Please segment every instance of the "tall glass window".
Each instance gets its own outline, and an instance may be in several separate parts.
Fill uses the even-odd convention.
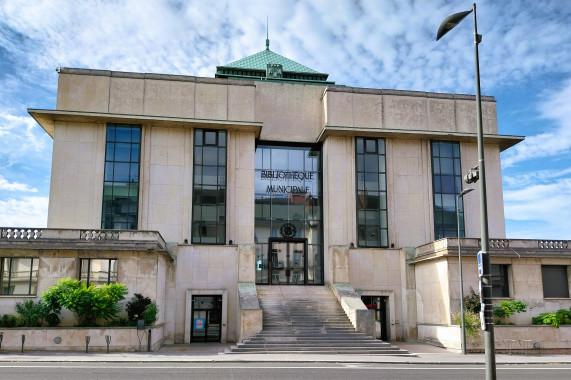
[[[109,229],[136,230],[138,217],[139,169],[140,157],[141,127],[137,125],[107,124],[105,166],[102,217],[101,229]]]
[[[194,175],[192,221],[192,243],[199,244],[225,244],[226,236],[226,168],[227,146],[227,135],[225,131],[204,130],[196,129],[194,136]]]
[[[387,203],[386,178],[386,156],[384,139],[364,138],[356,137],[356,177],[357,236],[357,246],[362,247],[388,247]]]
[[[447,237],[457,237],[456,202],[456,197],[462,190],[462,184],[460,160],[460,146],[458,142],[440,141],[431,141],[434,205],[434,217],[435,239],[439,239]],[[460,199],[459,204],[460,234],[462,238],[464,235],[464,220],[463,199]]]
[[[290,264],[294,267],[296,262],[303,264],[307,284],[323,284],[322,189],[321,151],[319,146],[293,146],[259,145],[256,150],[255,159],[255,232],[256,254],[256,284],[266,284],[270,283],[269,270],[270,261],[275,260],[272,267],[277,268],[283,258],[274,257],[268,258],[269,245],[270,239],[281,241],[285,246],[290,242],[307,240],[307,246],[300,244],[308,252],[302,252],[295,249],[291,250]],[[290,282],[295,282],[296,270],[292,268]],[[289,261],[285,260],[283,264],[287,267]]]
[[[37,292],[38,270],[38,258],[0,258],[0,295],[35,295]]]

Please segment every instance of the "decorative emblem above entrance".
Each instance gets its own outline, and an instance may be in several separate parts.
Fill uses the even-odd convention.
[[[287,238],[292,238],[296,236],[297,230],[295,226],[293,224],[289,223],[284,223],[280,228],[280,233],[282,237]]]

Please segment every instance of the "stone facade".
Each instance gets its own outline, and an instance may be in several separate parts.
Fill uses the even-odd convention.
[[[187,344],[190,340],[192,297],[198,295],[218,295],[222,301],[222,341],[236,342],[261,329],[261,313],[252,297],[258,266],[256,252],[255,154],[258,144],[320,146],[322,163],[322,246],[324,286],[340,287],[359,296],[380,296],[387,301],[389,340],[416,339],[417,325],[436,324],[449,325],[458,300],[453,253],[435,254],[439,242],[434,242],[433,178],[430,145],[433,140],[460,142],[462,172],[477,164],[474,96],[360,88],[265,80],[240,80],[78,69],[60,69],[56,109],[28,111],[54,140],[48,224],[50,231],[73,229],[97,231],[101,228],[107,123],[141,125],[139,192],[137,229],[156,232],[164,245],[136,249],[143,244],[134,237],[129,251],[115,241],[84,248],[81,243],[51,240],[41,247],[24,238],[16,248],[12,239],[1,240],[0,257],[34,256],[40,258],[38,294],[60,277],[77,277],[77,259],[85,255],[119,259],[119,281],[127,284],[131,293],[140,292],[158,301],[164,342]],[[223,130],[227,132],[225,245],[191,244],[194,152],[194,129]],[[388,246],[384,248],[364,248],[357,245],[355,137],[385,138],[386,146]],[[521,137],[498,135],[495,98],[483,96],[483,107],[488,195],[490,236],[505,239],[500,152],[521,141]],[[536,277],[541,255],[520,261],[508,256],[502,257],[513,265],[513,285],[516,297],[533,289],[520,278]],[[479,206],[477,197],[465,197],[466,236],[479,237]],[[363,329],[371,329],[364,305],[350,301],[347,311]],[[0,314],[9,312],[22,297],[0,296]],[[537,291],[530,293],[542,311],[556,306],[546,303]],[[464,271],[475,273],[472,260],[468,259]],[[474,285],[474,274],[468,275],[466,286]],[[557,259],[557,263],[570,266],[569,258]]]

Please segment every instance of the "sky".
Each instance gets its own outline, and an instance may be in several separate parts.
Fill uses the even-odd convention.
[[[441,21],[451,14],[471,9],[474,1],[404,0],[328,0],[280,1],[276,0],[190,1],[142,0],[110,1],[82,0],[0,0],[0,227],[46,227],[53,141],[27,112],[27,108],[56,109],[57,67],[67,67],[213,77],[216,65],[224,65],[265,49],[266,29],[269,33],[270,50],[329,75],[329,80],[346,86],[467,94],[475,94],[473,34],[473,18],[469,16],[439,41],[434,40]],[[479,50],[482,94],[496,97],[499,134],[526,136],[526,140],[501,154],[507,238],[571,240],[571,0],[487,0],[477,2],[478,33],[484,35]]]

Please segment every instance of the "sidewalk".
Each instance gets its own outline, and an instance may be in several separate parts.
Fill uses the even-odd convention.
[[[485,364],[485,357],[483,353],[463,355],[461,353],[421,343],[410,343],[396,342],[397,346],[410,352],[411,356],[366,355],[280,354],[224,354],[224,350],[232,344],[206,343],[196,343],[185,345],[168,345],[155,352],[112,352],[108,354],[104,352],[89,352],[41,351],[25,351],[23,355],[17,351],[0,351],[0,363],[13,362],[190,362],[296,362],[305,363],[309,362],[384,363],[419,364],[453,364],[457,365],[474,364]],[[540,354],[534,353],[529,355],[515,354],[496,354],[496,364],[545,364],[562,363],[571,364],[571,355]]]

